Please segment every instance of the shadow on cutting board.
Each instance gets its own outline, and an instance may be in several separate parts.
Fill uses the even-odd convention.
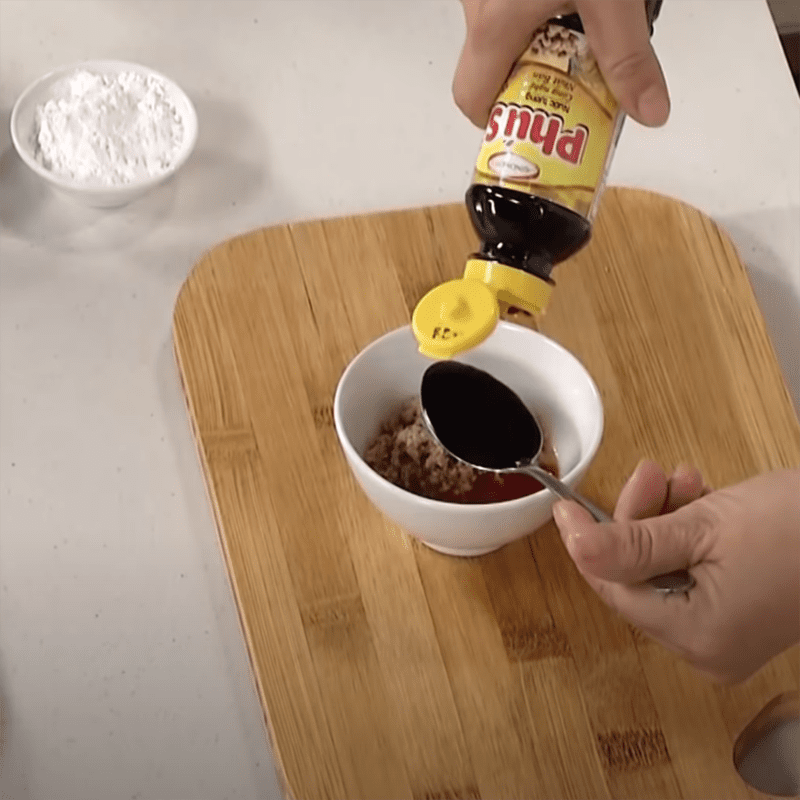
[[[800,793],[800,767],[797,760],[800,755],[800,704],[797,691],[779,694],[747,725],[736,741],[734,752],[734,762],[741,777],[752,787],[765,794],[787,797],[797,797]]]

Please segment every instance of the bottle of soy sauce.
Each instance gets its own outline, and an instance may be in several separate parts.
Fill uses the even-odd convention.
[[[478,345],[493,331],[502,309],[511,307],[535,316],[544,313],[553,288],[552,268],[574,254],[589,241],[594,217],[624,118],[590,51],[577,13],[551,19],[535,33],[530,45],[516,63],[492,109],[475,166],[472,182],[465,197],[473,226],[481,239],[480,251],[468,260],[463,277],[436,287],[419,301],[411,323],[422,353],[435,358],[447,358]],[[644,0],[651,29],[660,9],[661,0]]]

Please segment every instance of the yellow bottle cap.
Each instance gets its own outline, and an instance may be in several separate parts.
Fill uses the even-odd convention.
[[[479,259],[471,259],[467,262],[463,278],[446,282],[429,291],[418,303],[412,316],[412,326],[421,353],[432,358],[447,359],[481,344],[495,329],[499,316],[499,300],[538,316],[545,312],[554,284],[525,272],[496,262]]]
[[[444,283],[429,291],[418,303],[412,316],[412,328],[419,344],[419,351],[426,356],[439,359],[446,359],[477,346],[492,333],[499,317],[499,306],[494,292],[483,281],[472,279],[456,279]]]

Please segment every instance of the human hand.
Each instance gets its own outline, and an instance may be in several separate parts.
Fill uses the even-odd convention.
[[[668,92],[663,74],[651,44],[644,0],[574,0],[573,4],[561,0],[462,0],[467,28],[466,37],[453,81],[453,93],[457,106],[476,126],[485,127],[492,106],[514,64],[530,43],[534,32],[552,16],[575,10],[579,13],[590,46],[609,87],[623,110],[645,126],[661,126],[667,121],[670,108]]]
[[[800,469],[771,472],[722,490],[709,491],[696,468],[681,467],[668,479],[657,463],[642,461],[620,494],[613,523],[597,524],[580,506],[571,502],[558,502],[554,517],[567,550],[585,579],[608,605],[652,637],[718,681],[732,683],[746,679],[767,662],[800,639]],[[651,577],[682,568],[689,568],[698,583],[689,594],[661,595],[642,583]]]

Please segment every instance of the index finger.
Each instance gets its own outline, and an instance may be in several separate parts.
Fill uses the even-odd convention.
[[[514,64],[530,43],[535,30],[564,6],[564,0],[462,0],[467,26],[466,36],[453,81],[453,96],[458,107],[476,126],[485,127],[490,110]]]
[[[660,514],[668,494],[668,479],[661,466],[654,461],[643,458],[629,478],[619,495],[614,514],[615,520],[642,519]]]

